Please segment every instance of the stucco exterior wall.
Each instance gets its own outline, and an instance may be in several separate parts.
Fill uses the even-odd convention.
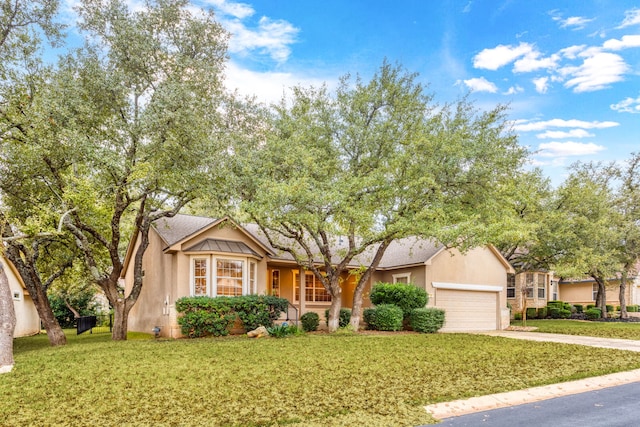
[[[559,283],[559,296],[560,300],[574,304],[581,304],[585,306],[589,304],[595,304],[593,297],[593,281],[584,281],[586,282],[568,283]],[[619,281],[615,280],[608,283],[606,290],[606,298],[607,304],[615,306],[614,308],[620,304],[619,297],[620,288]],[[638,299],[635,281],[631,280],[627,282],[625,297],[627,304],[636,304]]]
[[[4,266],[4,270],[7,276],[12,296],[16,318],[16,326],[14,330],[14,337],[20,337],[34,335],[40,333],[40,319],[35,306],[30,296],[19,280],[16,273],[10,264],[5,260],[1,260]]]

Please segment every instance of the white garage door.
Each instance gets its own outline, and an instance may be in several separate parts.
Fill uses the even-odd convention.
[[[447,286],[436,288],[435,297],[435,306],[445,310],[445,321],[442,331],[444,332],[472,330],[494,330],[498,329],[499,310],[498,299],[499,293],[493,290],[450,289],[450,287],[455,287],[455,284],[447,284]],[[484,286],[480,288],[488,288]]]

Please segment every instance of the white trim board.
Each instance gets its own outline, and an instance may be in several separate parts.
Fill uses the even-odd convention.
[[[473,291],[496,292],[500,292],[504,290],[504,288],[500,286],[490,285],[463,284],[456,283],[432,282],[433,288],[438,289],[461,290]]]

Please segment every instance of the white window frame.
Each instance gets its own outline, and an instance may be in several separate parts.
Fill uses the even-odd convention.
[[[211,296],[211,266],[212,268],[211,258],[209,255],[201,256],[192,256],[190,259],[190,292],[192,296]],[[204,260],[206,263],[206,291],[204,295],[196,295],[195,290],[195,264],[196,260]]]
[[[218,269],[217,265],[219,260],[226,261],[242,261],[242,274],[241,295],[247,295],[248,281],[247,268],[248,270],[248,258],[235,257],[231,256],[213,256],[212,266],[216,266],[212,270],[213,277],[212,278],[212,296],[217,298],[218,294]]]
[[[12,294],[13,300],[17,301],[21,301],[22,299],[22,292],[19,290],[15,291],[12,291]]]
[[[248,294],[257,294],[257,278],[258,274],[257,269],[257,261],[250,259],[248,259],[248,272],[247,276],[248,284]]]
[[[271,294],[275,296],[280,297],[280,295],[281,273],[279,269],[273,269],[275,270],[271,270]],[[277,285],[274,289],[274,283],[277,283]],[[274,280],[277,275],[277,282]]]
[[[509,273],[507,275],[506,294],[508,299],[515,299],[516,297],[516,279],[515,274]],[[509,291],[512,290],[512,296],[509,296]],[[514,286],[509,286],[511,284]]]
[[[545,274],[539,273],[538,273],[537,277],[538,281],[537,286],[537,295],[538,299],[545,299],[546,297],[546,285],[547,279]],[[540,279],[542,279],[542,283],[541,284]]]
[[[299,303],[300,299],[299,295],[301,295],[300,285],[299,270],[293,270],[293,275],[294,287],[293,291],[294,295],[294,303]],[[306,276],[309,275],[313,277],[314,285],[314,289],[319,287],[326,290],[321,282],[317,278],[313,272],[309,271],[305,271],[305,294],[307,290],[306,283]],[[305,299],[305,302],[312,304],[330,305],[332,301],[313,301]],[[296,292],[297,291],[298,296],[296,299]],[[329,293],[329,298],[332,298],[330,294]]]
[[[408,273],[403,273],[393,274],[392,276],[394,285],[396,283],[407,283],[407,284],[411,283],[411,272],[406,272]],[[405,282],[400,282],[399,279],[402,279],[405,278],[408,280]]]

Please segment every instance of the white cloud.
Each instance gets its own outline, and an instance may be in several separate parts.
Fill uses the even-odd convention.
[[[233,53],[244,55],[256,50],[261,53],[269,55],[273,59],[279,62],[283,62],[287,60],[291,52],[290,45],[296,42],[296,36],[300,30],[285,20],[272,20],[267,17],[262,17],[259,21],[258,28],[251,29],[239,20],[221,21],[221,23],[231,34],[231,38],[229,42],[229,51]]]
[[[244,3],[240,3],[224,0],[204,0],[204,3],[208,4],[214,7],[218,13],[225,15],[229,15],[239,19],[244,19],[253,15],[255,11],[251,5]]]
[[[568,88],[572,88],[575,93],[594,91],[606,88],[611,84],[617,82],[622,81],[624,75],[629,69],[623,58],[616,54],[601,51],[597,48],[592,48],[585,51],[579,55],[585,58],[582,65],[575,67],[565,67],[560,70],[561,74],[572,77],[564,85]]]
[[[232,91],[237,90],[240,94],[251,97],[254,96],[260,101],[266,103],[278,103],[291,87],[298,85],[306,87],[311,86],[319,87],[326,83],[330,90],[336,86],[338,79],[332,76],[328,76],[324,79],[290,73],[274,72],[256,72],[241,68],[233,62],[229,60],[225,72],[225,86]]]
[[[517,46],[505,45],[498,45],[497,47],[490,49],[484,49],[474,57],[473,63],[474,67],[483,69],[496,70],[501,67],[512,62],[521,57],[534,51],[533,46],[527,43],[521,43]]]
[[[563,49],[559,52],[560,54],[569,59],[576,59],[580,53],[581,53],[586,50],[586,45],[575,45]]]
[[[582,29],[588,23],[593,21],[593,19],[583,18],[585,17],[570,17],[566,19],[554,18],[554,20],[560,21],[560,27],[563,28]]]
[[[640,113],[640,97],[633,99],[635,98],[628,97],[616,104],[612,104],[610,107],[611,109],[619,112],[636,113]]]
[[[549,78],[547,77],[542,77],[534,79],[532,81],[535,86],[537,92],[543,94],[547,92],[548,88]]]
[[[518,85],[510,87],[506,92],[502,93],[505,95],[511,95],[524,92],[524,89],[520,86]]]
[[[603,48],[610,50],[620,50],[628,48],[640,47],[640,35],[624,35],[621,40],[616,39],[612,39],[608,40],[603,43]]]
[[[625,18],[621,25],[617,27],[618,29],[640,24],[640,9],[635,8],[627,11],[625,11]]]
[[[493,83],[487,80],[483,77],[479,78],[474,78],[463,81],[466,86],[470,89],[475,92],[485,92],[496,93],[498,90],[497,86]]]
[[[539,151],[536,155],[543,157],[559,157],[576,156],[593,155],[606,149],[605,147],[594,143],[581,143],[568,141],[570,142],[555,142],[543,143],[539,145]]]
[[[554,139],[575,138],[579,138],[592,137],[596,135],[590,133],[583,129],[572,129],[568,132],[562,131],[547,131],[541,134],[536,135],[537,138],[542,139]]]
[[[559,60],[560,60],[560,56],[556,54],[546,58],[540,58],[540,52],[534,51],[527,54],[522,58],[517,60],[514,64],[513,72],[529,72],[541,69],[547,69],[556,67]]]
[[[551,119],[553,120],[532,122],[527,120],[516,120],[514,123],[514,130],[522,132],[533,131],[542,131],[551,128],[569,128],[592,129],[601,129],[619,126],[619,123],[610,121],[594,121],[590,122],[573,119],[569,120],[559,119]]]

